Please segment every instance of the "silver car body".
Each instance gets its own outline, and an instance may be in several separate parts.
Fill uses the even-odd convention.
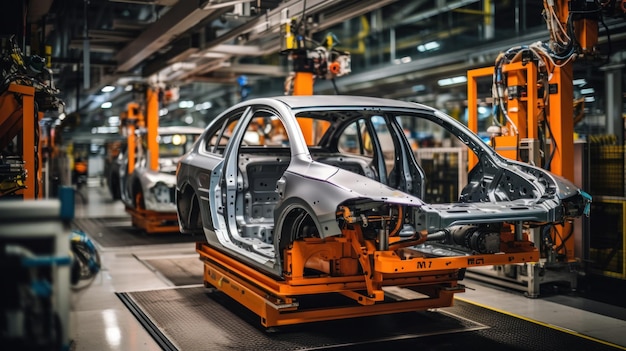
[[[502,158],[465,126],[440,111],[420,104],[375,98],[348,96],[286,96],[251,100],[238,104],[217,117],[194,146],[193,150],[181,159],[177,176],[177,208],[181,232],[205,233],[209,245],[269,274],[281,277],[283,270],[282,252],[294,241],[310,236],[325,238],[342,235],[341,227],[346,221],[338,212],[348,209],[357,222],[378,211],[402,209],[402,232],[448,233],[448,246],[457,249],[462,246],[470,252],[494,253],[498,251],[488,235],[456,234],[462,226],[472,226],[486,232],[502,223],[517,223],[532,226],[556,223],[581,215],[588,206],[588,200],[580,190],[568,181],[536,167]],[[425,191],[424,172],[417,163],[399,121],[400,117],[407,119],[416,118],[440,126],[478,156],[479,161],[468,174],[469,182],[462,191],[458,203],[429,204],[421,199]],[[277,145],[251,146],[246,140],[254,121],[261,114],[267,122],[280,121],[288,142]],[[372,148],[374,157],[364,157],[357,151],[344,153],[336,144],[353,137],[346,131],[353,122],[358,130],[361,122],[371,139],[361,143],[360,150]],[[311,117],[327,120],[321,124],[329,125],[317,144],[308,146],[297,118]],[[382,139],[375,137],[375,123],[383,123],[393,145],[393,159],[384,159]],[[361,227],[372,229],[371,235],[378,235],[377,223],[361,223]]]
[[[175,213],[175,199],[176,169],[178,161],[186,152],[190,151],[194,142],[204,130],[203,128],[184,126],[158,127],[158,139],[159,151],[158,170],[151,170],[148,166],[148,151],[142,141],[146,136],[144,130],[137,133],[138,140],[137,147],[136,163],[132,174],[126,175],[128,159],[127,152],[120,156],[121,160],[119,169],[120,189],[121,199],[127,207],[134,208],[139,207],[148,211]],[[141,203],[137,204],[137,194],[141,194]]]

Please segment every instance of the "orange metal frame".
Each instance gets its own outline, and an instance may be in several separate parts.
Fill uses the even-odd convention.
[[[127,143],[127,158],[128,156],[127,174],[130,174],[134,171],[136,155],[136,144],[137,142],[135,132],[136,128],[144,123],[142,114],[139,110],[139,104],[135,103],[129,103],[127,106],[127,110],[125,116],[124,116],[127,121],[126,123]]]
[[[394,313],[452,306],[454,293],[463,292],[465,288],[458,283],[460,271],[466,267],[513,263],[536,262],[540,254],[532,247],[522,243],[518,246],[508,246],[512,252],[503,254],[429,258],[415,250],[405,249],[378,251],[373,240],[364,240],[358,226],[353,229],[344,229],[342,236],[325,239],[314,238],[295,241],[284,253],[284,279],[277,279],[261,272],[203,243],[196,243],[196,250],[204,264],[204,281],[207,286],[212,286],[228,295],[258,315],[263,326],[268,327],[363,316]],[[349,298],[345,303],[331,307],[304,308],[299,305],[299,297],[337,293]],[[386,292],[384,287],[396,287],[411,290],[414,297],[404,298]],[[314,276],[306,275],[305,268],[312,268],[321,273]]]
[[[127,125],[128,149],[128,175],[134,171],[135,150],[137,142],[135,132],[135,123],[139,127],[147,127],[147,151],[148,167],[154,171],[158,170],[159,148],[158,142],[159,110],[158,91],[152,88],[148,88],[146,94],[145,116],[141,111],[138,103],[129,103],[127,110],[127,118],[132,121]],[[164,233],[179,232],[176,212],[165,213],[126,207],[126,212],[131,214],[132,226],[143,229],[147,234],[158,233]]]
[[[544,118],[550,123],[552,135],[550,137],[556,146],[549,170],[574,182],[573,108],[573,85],[572,66],[569,64],[562,67],[555,67],[549,84],[557,86],[557,92],[548,96],[549,111]],[[540,111],[543,107],[543,100],[539,98],[535,83],[537,79],[537,67],[533,64],[524,64],[520,62],[514,62],[503,66],[503,73],[507,74],[507,85],[512,86],[520,86],[527,87],[526,96],[508,100],[508,115],[518,128],[518,136],[499,136],[495,138],[496,151],[505,157],[517,160],[519,143],[520,138],[538,138],[538,130]],[[478,133],[478,101],[477,80],[482,77],[493,76],[495,67],[487,67],[468,71],[467,75],[468,111],[468,126],[473,132]],[[569,261],[575,260],[574,253],[574,240],[569,240],[564,243],[563,251]],[[470,169],[477,163],[477,157],[471,152],[468,156],[468,165]],[[571,223],[565,223],[562,229],[557,228],[562,234],[571,231]],[[555,245],[561,246],[561,239],[567,235],[557,235]]]
[[[146,113],[147,135],[148,161],[149,170],[158,171],[159,165],[158,161],[159,159],[158,131],[159,123],[159,109],[158,92],[154,89],[148,87],[146,95]]]
[[[126,207],[126,212],[131,215],[131,222],[134,227],[141,228],[148,234],[159,233],[170,233],[179,231],[178,222],[176,213],[164,213]]]
[[[35,151],[35,130],[40,127],[37,122],[41,115],[35,116],[34,100],[35,88],[30,86],[25,86],[12,83],[8,89],[9,95],[3,96],[0,110],[3,116],[0,120],[0,126],[2,127],[1,136],[3,143],[8,139],[11,139],[21,131],[22,151],[22,157],[27,171],[27,175],[24,183],[27,188],[16,191],[16,194],[21,194],[24,199],[30,199],[41,198],[43,194],[42,190],[36,193],[36,184],[41,190],[41,171],[40,167],[36,167],[37,164],[41,165],[41,144],[39,144],[39,149]],[[19,94],[21,99],[21,104],[14,99],[12,93]],[[37,155],[39,155],[39,163],[36,162]]]
[[[516,126],[519,134],[515,136],[508,135],[495,137],[496,151],[505,157],[518,160],[518,151],[519,138],[538,138],[538,113],[543,104],[539,101],[537,89],[527,89],[526,96],[515,99],[508,99],[508,115]],[[475,102],[473,103],[468,103],[468,126],[474,133],[478,133],[478,105],[479,99],[477,85],[477,79],[484,77],[492,77],[494,73],[494,67],[487,67],[467,71],[467,84],[468,102]],[[535,82],[537,79],[537,69],[535,65],[516,62],[507,65],[503,67],[503,73],[507,74],[509,86],[521,86],[528,87],[527,82]],[[467,156],[470,168],[478,161],[474,153]]]

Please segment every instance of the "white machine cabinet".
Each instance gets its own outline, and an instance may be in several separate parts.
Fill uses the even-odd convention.
[[[0,205],[0,257],[3,298],[1,309],[7,324],[0,329],[3,346],[11,345],[20,348],[37,347],[65,350],[69,349],[70,344],[69,335],[70,273],[71,262],[69,234],[69,221],[73,216],[73,201],[63,207],[60,200],[1,200]]]

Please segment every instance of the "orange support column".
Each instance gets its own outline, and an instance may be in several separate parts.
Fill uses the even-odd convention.
[[[478,133],[478,103],[479,99],[478,96],[477,79],[481,77],[493,76],[494,72],[494,67],[486,67],[468,71],[467,75],[468,117],[468,128],[475,133]],[[477,161],[477,156],[470,152],[468,154],[468,170],[473,168]]]
[[[36,194],[39,199],[43,198],[44,193],[43,188],[43,164],[44,166],[43,159],[43,155],[42,151],[43,147],[41,141],[37,143],[37,151],[36,149],[38,159],[37,176],[38,186],[39,192]],[[44,112],[38,112],[37,124],[36,128],[40,128],[39,123],[44,117]],[[41,129],[40,134],[41,136]]]
[[[22,102],[22,137],[23,159],[25,163],[25,167],[28,173],[27,174],[25,183],[26,187],[23,191],[23,195],[24,199],[36,199],[36,187],[38,184],[37,174],[38,174],[37,164],[35,158],[35,128],[40,128],[35,121],[34,97],[35,91],[34,87],[25,86],[14,84],[10,84],[9,91],[21,94]]]
[[[159,167],[158,161],[159,157],[158,140],[159,114],[159,110],[158,91],[152,88],[147,88],[146,99],[146,113],[147,135],[147,144],[149,167],[152,171],[157,171]]]
[[[314,85],[313,73],[307,72],[296,72],[294,80],[294,84],[293,95],[313,95],[313,83]],[[313,142],[314,130],[313,123],[313,119],[299,119],[298,121],[307,145],[311,145]]]
[[[313,73],[307,72],[296,72],[294,80],[294,86],[293,95],[313,95],[313,83],[314,85]]]
[[[532,65],[526,64],[526,76],[528,84],[527,89],[527,131],[526,138],[537,139],[538,137],[538,112],[540,108],[538,93],[538,90],[536,84],[538,77],[537,66],[533,64]]]

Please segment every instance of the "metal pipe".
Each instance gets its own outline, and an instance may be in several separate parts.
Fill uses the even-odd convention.
[[[84,0],[84,19],[83,42],[83,88],[86,90],[90,88],[90,51],[89,47],[90,43],[89,37],[88,12],[89,0]]]
[[[389,250],[389,242],[388,240],[389,230],[387,226],[387,222],[384,218],[381,223],[382,228],[378,231],[378,250],[381,251],[385,251]]]

